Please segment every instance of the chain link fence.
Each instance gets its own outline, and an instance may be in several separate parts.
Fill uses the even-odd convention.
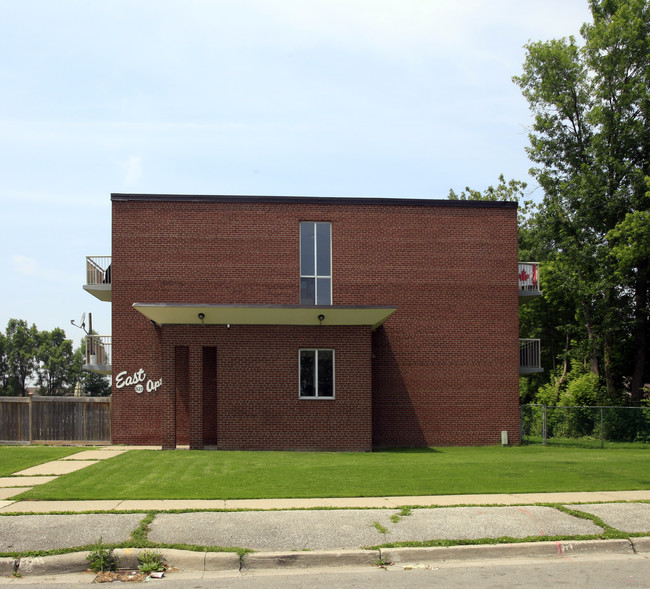
[[[583,442],[589,445],[604,447],[606,442],[629,443],[650,443],[650,407],[582,406],[521,405],[520,413],[521,441],[526,444],[550,444]]]

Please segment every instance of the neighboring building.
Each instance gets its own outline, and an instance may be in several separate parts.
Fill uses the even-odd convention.
[[[112,194],[112,257],[89,257],[86,289],[100,299],[112,302],[112,337],[89,337],[87,369],[113,374],[112,433],[114,444],[162,444],[165,449],[187,444],[192,448],[368,451],[376,447],[498,444],[506,431],[510,444],[519,442],[519,374],[539,370],[539,341],[518,339],[518,302],[539,294],[536,264],[517,264],[517,204],[500,202],[401,199],[143,195]]]

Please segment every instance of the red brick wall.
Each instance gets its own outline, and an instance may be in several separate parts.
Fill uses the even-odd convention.
[[[205,413],[199,429],[192,434],[190,420],[178,413],[173,434],[178,442],[193,437],[223,448],[365,450],[374,446],[409,446],[499,443],[501,430],[508,430],[511,442],[518,442],[518,318],[516,209],[476,206],[422,206],[250,203],[113,202],[113,374],[144,368],[152,379],[164,377],[161,391],[138,394],[131,387],[113,388],[113,436],[116,443],[163,443],[163,416],[171,411],[174,379],[175,346],[189,346],[190,379],[187,415]],[[131,306],[135,303],[299,304],[299,221],[332,221],[333,295],[334,305],[396,305],[397,310],[384,326],[371,334],[369,328],[214,326],[154,326]],[[298,400],[298,348],[329,347],[336,349],[336,400]],[[204,394],[203,350],[216,346],[216,397]]]

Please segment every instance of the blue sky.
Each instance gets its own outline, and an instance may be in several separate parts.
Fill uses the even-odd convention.
[[[110,335],[110,306],[83,292],[85,255],[110,255],[110,192],[403,197],[446,198],[450,189],[484,188],[497,182],[498,175],[530,181],[525,149],[530,118],[526,104],[510,77],[520,74],[525,42],[579,34],[580,25],[589,18],[587,0],[106,0],[0,0],[0,277],[0,331],[10,318],[24,319],[42,330],[61,326],[77,343],[82,333],[69,324],[84,312],[92,312],[95,331]]]

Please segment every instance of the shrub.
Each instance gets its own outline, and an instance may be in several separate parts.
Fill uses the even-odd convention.
[[[117,568],[118,559],[113,554],[112,549],[107,549],[102,542],[102,536],[93,547],[93,549],[86,558],[89,563],[91,570],[96,573],[107,571],[115,571]]]
[[[160,553],[152,550],[146,550],[139,554],[138,559],[139,563],[138,567],[141,573],[147,574],[154,572],[160,572],[165,570],[167,565]]]
[[[584,373],[572,379],[567,383],[566,391],[562,397],[560,404],[566,406],[592,406],[602,404],[604,394],[597,375],[592,373]]]

